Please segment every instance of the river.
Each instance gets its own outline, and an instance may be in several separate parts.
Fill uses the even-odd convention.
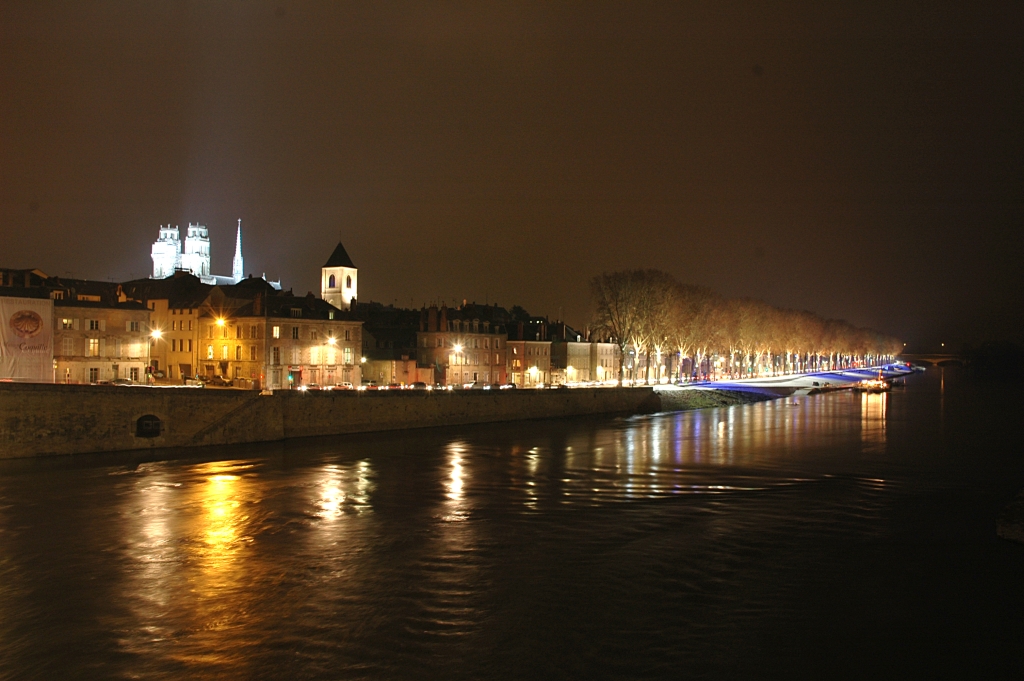
[[[1024,547],[995,537],[995,516],[1024,484],[1023,402],[1018,389],[976,385],[956,369],[932,369],[886,395],[835,393],[693,412],[477,426],[176,452],[169,461],[126,454],[0,462],[0,678],[211,678],[470,679],[576,678],[1024,678]]]

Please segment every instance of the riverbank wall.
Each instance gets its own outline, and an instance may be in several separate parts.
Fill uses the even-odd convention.
[[[182,447],[195,447],[275,441],[292,438],[495,422],[605,414],[635,414],[738,404],[749,401],[742,396],[708,391],[689,391],[664,397],[650,388],[602,388],[569,390],[317,392],[279,391],[272,395],[233,390],[2,383],[0,387],[0,459]]]

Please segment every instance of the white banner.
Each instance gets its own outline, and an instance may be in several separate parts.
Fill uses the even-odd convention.
[[[53,383],[53,301],[48,299],[0,297],[0,379]]]

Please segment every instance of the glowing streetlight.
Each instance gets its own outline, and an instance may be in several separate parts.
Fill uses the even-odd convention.
[[[156,340],[160,339],[162,336],[162,331],[159,329],[153,329],[150,334],[153,339]]]
[[[455,353],[459,353],[462,351],[463,347],[462,345],[457,343],[453,347],[453,349]]]
[[[225,320],[222,318],[217,318],[215,324],[219,327],[224,327],[225,325]]]
[[[360,363],[366,363],[367,359],[364,355],[360,359]]]
[[[329,337],[327,340],[328,344],[333,346],[337,343],[337,339],[333,337]]]

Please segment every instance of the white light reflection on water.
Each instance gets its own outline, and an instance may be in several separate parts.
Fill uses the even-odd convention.
[[[542,500],[537,493],[542,490],[546,499],[564,498],[573,503],[595,503],[657,497],[674,494],[717,493],[763,487],[767,478],[761,474],[759,483],[749,483],[741,469],[783,466],[789,452],[808,447],[827,447],[829,442],[845,433],[859,437],[870,449],[885,445],[886,395],[860,396],[850,393],[788,398],[742,406],[629,418],[623,421],[621,428],[602,431],[588,440],[571,440],[561,449],[563,470],[553,479],[546,478],[552,455],[541,457],[547,465],[538,466],[536,447],[530,449],[522,483],[526,493],[525,505],[533,510]],[[723,485],[698,481],[706,478],[706,467],[722,468]],[[781,475],[770,484],[787,485],[798,481]]]

